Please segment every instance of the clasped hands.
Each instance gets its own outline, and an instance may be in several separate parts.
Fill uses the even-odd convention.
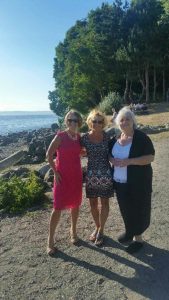
[[[124,159],[114,158],[110,158],[110,163],[111,161],[112,166],[119,167],[127,167],[130,163],[130,159],[128,158]]]

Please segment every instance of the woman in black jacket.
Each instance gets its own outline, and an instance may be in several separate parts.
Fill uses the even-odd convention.
[[[116,118],[116,123],[120,130],[120,134],[118,138],[113,137],[110,143],[110,161],[112,165],[114,185],[119,206],[125,227],[125,233],[118,237],[119,243],[126,244],[130,243],[126,250],[127,252],[131,254],[140,250],[143,245],[142,233],[147,229],[150,224],[151,203],[152,183],[152,172],[151,163],[154,159],[155,150],[149,137],[144,133],[136,129],[136,122],[134,114],[128,107],[124,107],[119,112]]]

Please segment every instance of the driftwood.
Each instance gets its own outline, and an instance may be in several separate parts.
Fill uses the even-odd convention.
[[[26,152],[22,150],[20,151],[19,151],[2,160],[0,162],[0,171],[2,171],[8,168],[17,163],[24,157],[25,153]]]

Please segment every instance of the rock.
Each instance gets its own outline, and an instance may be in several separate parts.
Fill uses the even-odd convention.
[[[138,124],[137,128],[148,134],[153,134],[162,132],[167,131],[169,130],[169,123],[168,123],[164,125],[154,126],[139,124]]]
[[[53,123],[51,126],[52,131],[55,132],[59,129],[59,125],[57,123]]]
[[[25,151],[21,150],[22,151],[18,151],[7,157],[1,161],[0,162],[0,170],[2,171],[14,165],[22,159],[25,155]]]
[[[118,128],[114,127],[110,127],[105,130],[105,131],[108,135],[110,138],[116,135],[117,136],[120,132],[120,130]]]
[[[46,174],[44,178],[45,183],[46,182],[51,186],[53,184],[54,176],[53,170],[50,168]]]
[[[41,169],[37,170],[40,176],[40,177],[44,178],[46,174],[49,170],[50,169],[50,165],[48,164],[45,165],[39,168]]]
[[[20,168],[16,168],[9,171],[3,174],[2,173],[0,177],[4,179],[9,179],[15,176],[23,178],[27,178],[30,172],[31,171],[27,168],[23,167],[18,167]]]
[[[40,163],[44,161],[46,156],[46,152],[51,142],[55,135],[56,134],[50,133],[50,134],[48,133],[45,137],[44,133],[42,134],[40,134],[37,136],[34,135],[31,140],[28,147],[28,153],[32,159],[32,163]]]

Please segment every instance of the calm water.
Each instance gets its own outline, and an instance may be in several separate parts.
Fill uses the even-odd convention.
[[[19,132],[27,130],[30,131],[35,129],[46,128],[50,128],[51,124],[57,122],[57,117],[54,113],[50,112],[0,112],[0,135],[5,135],[9,133]]]

